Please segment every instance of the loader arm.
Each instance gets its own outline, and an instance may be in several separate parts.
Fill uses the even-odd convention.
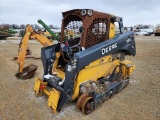
[[[26,25],[28,26],[26,27],[24,36],[21,41],[19,45],[18,54],[18,60],[17,60],[19,67],[18,73],[16,73],[16,77],[24,79],[22,78],[26,78],[22,75],[28,76],[26,75],[30,73],[26,72],[26,71],[33,72],[29,70],[28,69],[30,68],[26,68],[24,71],[24,64],[26,53],[26,51],[28,47],[28,42],[30,38],[33,38],[40,42],[44,47],[46,47],[52,45],[53,45],[52,41],[51,41],[47,38],[41,33],[38,33],[34,31],[30,25]],[[36,66],[32,64],[32,68],[35,73],[35,69],[37,69],[37,66]]]

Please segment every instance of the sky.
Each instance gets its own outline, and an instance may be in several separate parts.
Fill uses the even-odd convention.
[[[0,0],[0,24],[6,23],[13,24],[38,24],[36,20],[41,19],[47,24],[52,24],[61,27],[62,14],[60,13],[73,9],[85,9],[85,8],[107,13],[122,17],[123,19],[124,26],[133,26],[139,24],[149,24],[153,25],[160,24],[160,0]]]

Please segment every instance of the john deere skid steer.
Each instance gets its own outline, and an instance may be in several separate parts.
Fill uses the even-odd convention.
[[[135,56],[136,52],[136,48],[135,44],[134,33],[131,31],[124,32],[123,23],[122,18],[110,14],[99,12],[89,9],[76,9],[68,11],[62,13],[63,17],[61,29],[61,37],[59,43],[46,47],[41,48],[41,59],[43,64],[44,70],[44,74],[43,78],[36,78],[34,87],[34,91],[39,95],[43,95],[44,94],[48,95],[48,106],[52,108],[56,112],[61,110],[67,102],[77,99],[77,108],[81,111],[86,114],[90,113],[93,110],[99,105],[109,98],[114,94],[120,91],[128,85],[129,81],[129,77],[132,73],[135,68],[131,61],[125,59],[126,56],[129,55]],[[115,35],[115,31],[116,27],[118,27],[120,32]],[[116,22],[120,26],[115,26]]]

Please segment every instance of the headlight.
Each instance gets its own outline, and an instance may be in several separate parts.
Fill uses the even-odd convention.
[[[88,10],[87,14],[90,16],[92,16],[93,12],[92,14],[92,10]]]
[[[82,16],[86,15],[86,10],[82,10],[81,12]]]

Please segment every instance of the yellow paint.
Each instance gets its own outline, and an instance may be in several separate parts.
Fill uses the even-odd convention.
[[[65,77],[65,72],[62,71],[57,68],[58,64],[58,60],[60,56],[60,52],[57,52],[56,54],[56,58],[53,66],[52,73],[57,74],[58,77],[62,78],[62,81]]]
[[[31,33],[29,32],[25,33],[29,36]]]
[[[25,57],[27,48],[28,48],[28,44],[29,36],[32,31],[32,27],[28,25],[26,28],[26,33],[21,41],[19,45],[18,57],[17,62],[19,65],[19,73],[22,73],[23,72],[24,64]]]
[[[122,71],[122,78],[125,78],[126,76],[130,76],[135,68],[135,65],[132,65],[132,62],[128,60],[124,60],[120,62]]]
[[[116,72],[117,74],[120,70],[120,67],[122,70],[122,78],[124,78],[132,73],[136,66],[132,65],[132,62],[128,60],[119,61],[118,59],[113,61],[112,60],[112,56],[108,55],[110,56],[105,56],[91,63],[83,69],[81,70],[77,76],[74,81],[75,82],[73,92],[72,100],[74,100],[79,97],[79,91],[80,85],[84,82],[88,81],[89,80],[97,81],[99,78],[106,77],[112,74],[112,73],[116,66],[121,66],[119,67],[117,67]],[[58,101],[60,96],[60,92],[59,92],[53,88],[51,91],[49,90],[45,87],[46,88],[42,91],[49,96],[48,101],[48,106],[52,107],[54,111],[55,112],[56,112],[57,104],[58,106]],[[53,73],[57,75],[59,77],[63,79],[65,79],[65,72],[62,71],[57,68],[59,56],[60,56],[60,53],[56,53],[56,58],[55,62],[53,66]],[[39,89],[40,85],[46,83],[44,82],[38,78],[36,78],[34,89],[37,94],[39,93]],[[130,67],[127,66],[131,65],[130,66]]]
[[[53,88],[52,89],[50,92],[50,94],[48,100],[48,106],[51,107],[52,107],[53,111],[56,112],[57,107],[60,96],[60,92]]]
[[[57,75],[58,77],[62,78],[62,81],[65,77],[65,73],[64,72],[57,69],[53,69],[53,73]]]
[[[112,74],[113,71],[116,66],[119,65],[119,60],[114,60],[113,62],[111,56],[106,56],[104,57],[99,59],[91,63],[79,72],[79,73],[76,80],[75,81],[74,91],[72,92],[74,92],[72,98],[72,100],[77,99],[75,98],[79,97],[79,87],[81,83],[82,85],[82,83],[87,81],[88,80],[93,80],[95,81],[102,77],[106,77],[111,74]]]
[[[116,28],[114,24],[110,23],[110,28],[109,35],[109,39],[110,39],[114,38],[115,34],[115,28]]]
[[[28,42],[30,38],[34,38],[38,41],[45,47],[52,45],[53,45],[52,41],[51,41],[42,34],[39,34],[32,30],[32,27],[29,25],[27,25],[25,32],[25,34],[21,41],[19,45],[18,57],[17,61],[19,65],[19,69],[18,72],[21,73],[23,72],[24,64],[26,53],[26,51],[28,47]]]
[[[122,70],[122,78],[124,78],[132,73],[136,66],[132,65],[132,62],[128,60],[119,61],[118,59],[113,61],[112,62],[112,58],[109,54],[109,56],[105,56],[91,63],[83,69],[81,70],[77,76],[74,81],[75,82],[73,92],[72,100],[74,100],[79,97],[79,91],[80,85],[84,82],[85,82],[89,80],[97,81],[98,79],[102,77],[106,77],[112,74],[112,73],[116,66],[121,66],[119,67],[117,67],[116,72],[117,74],[120,70],[120,67]],[[48,90],[47,87],[45,87],[42,92],[49,96],[48,101],[48,106],[52,107],[54,111],[55,113],[56,111],[57,107],[60,96],[60,92],[53,88],[51,89],[53,90]],[[62,71],[57,69],[58,61],[58,59],[60,55],[59,53],[56,53],[56,59],[55,63],[53,67],[53,72],[56,72],[57,76],[61,77],[63,80],[65,77],[65,73]],[[42,84],[46,86],[48,83],[44,82],[37,77],[35,81],[34,89],[37,94],[39,95],[40,91],[39,88]]]
[[[44,93],[49,96],[48,101],[48,106],[53,108],[54,112],[56,112],[57,107],[60,96],[60,92],[53,88],[52,89],[50,92],[46,87],[47,83],[42,81],[42,80],[37,77],[35,81],[34,87],[34,91],[35,91],[37,95],[42,95]],[[41,92],[39,88],[40,88],[40,85],[44,85],[45,86],[43,90]]]
[[[56,112],[57,107],[60,96],[60,92],[53,88],[51,89],[53,90],[48,90],[46,86],[47,84],[46,82],[42,82],[44,81],[42,80],[37,77],[36,76],[34,87],[34,91],[35,91],[37,95],[41,95],[42,92],[42,94],[44,93],[49,96],[48,101],[48,106],[51,107],[52,107],[53,111]],[[54,63],[52,72],[54,72],[57,76],[62,78],[63,79],[65,78],[65,74],[64,72],[59,70],[58,68],[57,70],[58,60],[60,55],[59,51],[57,54],[56,52],[56,58],[55,63]],[[40,90],[40,85],[45,85],[44,89],[41,91]]]
[[[34,86],[34,90],[36,93],[37,95],[39,93],[39,89],[42,82],[42,80],[41,80],[37,77],[36,77]]]
[[[43,82],[42,80],[37,77],[36,77],[34,86],[34,90],[36,93],[36,94],[40,95],[40,96],[44,94],[44,92],[48,95],[49,95],[46,90],[46,87],[48,83],[47,82]],[[43,85],[44,86],[44,90],[40,90],[40,86]]]
[[[45,88],[43,91],[45,94],[49,96],[50,95],[50,91],[49,91]]]
[[[44,34],[46,37],[52,37],[50,33],[47,31],[45,31]]]
[[[45,47],[52,45],[53,45],[53,42],[51,41],[42,34],[34,34],[36,40],[38,41]]]

